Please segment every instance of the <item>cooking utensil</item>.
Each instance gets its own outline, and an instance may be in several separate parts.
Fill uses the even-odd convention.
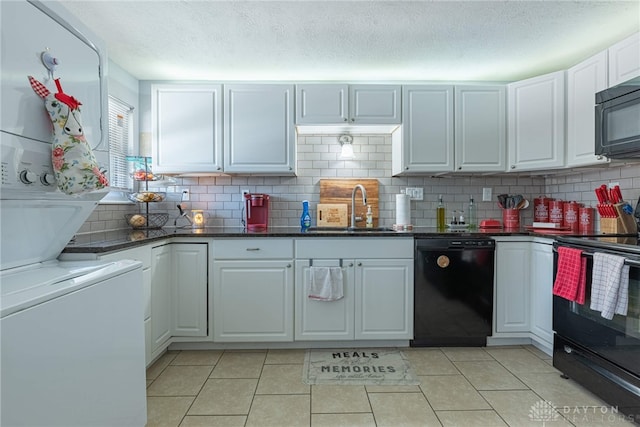
[[[497,196],[499,204],[500,207],[504,209],[507,208],[508,208],[507,203],[508,194],[499,194]]]
[[[520,203],[524,198],[522,195],[513,195],[512,197],[511,195],[512,201],[512,208],[516,208],[520,209],[518,207]]]
[[[529,202],[527,199],[523,199],[517,204],[516,208],[519,209],[525,209],[529,206]]]

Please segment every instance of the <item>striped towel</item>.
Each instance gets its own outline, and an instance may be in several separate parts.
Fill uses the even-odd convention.
[[[558,247],[558,265],[553,288],[553,294],[564,298],[570,301],[574,301],[580,304],[584,304],[585,300],[586,276],[586,258],[582,257],[582,251],[574,248]]]
[[[628,308],[629,266],[624,264],[625,258],[620,256],[595,252],[593,257],[594,261],[593,267],[590,308],[596,311],[600,311],[602,317],[611,320],[615,314],[626,315]]]

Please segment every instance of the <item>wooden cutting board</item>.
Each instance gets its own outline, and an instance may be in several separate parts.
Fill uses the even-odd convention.
[[[318,227],[348,227],[348,208],[347,204],[333,204],[319,203],[317,206],[317,221],[316,223]]]
[[[367,193],[367,203],[372,209],[374,227],[378,227],[379,209],[379,183],[377,179],[365,178],[367,179],[320,179],[320,204],[346,204],[348,221],[350,221],[351,209],[351,197],[353,188],[358,184],[362,184],[365,188]],[[362,221],[356,221],[356,227],[361,228],[365,228],[365,224],[367,207],[362,204],[362,195],[359,189],[356,193],[356,216],[362,217]]]

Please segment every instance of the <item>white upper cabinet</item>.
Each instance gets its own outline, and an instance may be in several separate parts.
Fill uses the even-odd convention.
[[[222,85],[153,84],[151,88],[152,128],[152,149],[153,171],[157,173],[203,173],[220,172],[223,166],[222,157]]]
[[[302,85],[296,85],[296,124],[342,124],[348,122],[349,118],[348,109],[348,85],[344,84],[304,84]]]
[[[567,72],[567,157],[566,165],[570,167],[609,162],[608,158],[594,155],[595,139],[595,94],[607,88],[607,51],[604,51],[570,68]]]
[[[225,86],[224,109],[224,171],[230,173],[249,173],[286,175],[295,174],[296,158],[294,118],[294,86],[285,84],[233,84]]]
[[[506,90],[505,86],[455,86],[455,149],[454,154],[456,171],[465,172],[498,171],[504,171],[506,167]]]
[[[349,85],[349,106],[350,116],[349,120],[355,124],[400,124],[402,120],[401,113],[401,86],[397,85]]]
[[[401,87],[397,85],[381,85],[373,84],[357,85],[335,84],[302,84],[296,86],[296,125],[358,124],[401,124]]]
[[[640,32],[633,35],[615,44],[608,49],[609,70],[608,83],[610,87],[626,81],[640,76]]]
[[[455,88],[451,85],[404,85],[402,94],[403,110],[403,126],[401,138],[392,138],[392,175],[431,172],[448,172],[453,171],[454,129],[453,115],[454,111],[453,101]]]
[[[467,172],[504,171],[506,162],[506,90],[504,86],[493,85],[461,86],[440,85],[403,85],[403,130],[393,135],[392,140],[393,153],[392,170],[393,175],[459,171]]]
[[[536,170],[563,167],[565,159],[565,71],[560,71],[508,84],[508,171]]]

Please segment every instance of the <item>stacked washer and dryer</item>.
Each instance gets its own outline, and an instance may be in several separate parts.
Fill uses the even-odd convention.
[[[0,197],[0,426],[97,426],[114,425],[143,426],[146,422],[146,398],[143,297],[141,264],[135,261],[109,262],[98,261],[64,262],[56,260],[62,250],[94,210],[104,193],[92,193],[74,198],[57,191],[51,164],[51,127],[42,101],[30,88],[26,75],[32,75],[55,89],[51,76],[41,63],[39,53],[48,49],[70,65],[64,75],[64,88],[84,103],[89,114],[83,114],[85,133],[91,143],[105,144],[101,123],[106,123],[106,96],[101,49],[62,17],[66,12],[58,6],[36,2],[0,2],[2,25],[2,102],[0,130],[1,174]]]

